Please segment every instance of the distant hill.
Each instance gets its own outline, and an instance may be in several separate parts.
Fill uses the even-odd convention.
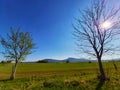
[[[62,62],[64,62],[64,60],[60,60],[54,59],[45,59],[41,60],[44,61],[44,60],[49,62],[50,63]]]
[[[65,61],[74,62],[89,62],[89,60],[81,58],[68,58],[66,59],[65,60]]]
[[[69,57],[69,58],[61,60],[55,59],[45,59],[34,61],[30,62],[32,61],[28,62],[23,62],[26,63],[36,63],[34,62],[41,63],[54,63],[67,62],[65,63],[70,62],[97,62],[97,60],[90,60],[82,58],[75,58]],[[112,60],[102,60],[102,62],[109,62],[116,61],[116,62],[120,61],[120,58]]]
[[[64,62],[68,62],[66,61],[73,62],[87,62],[91,61],[86,59],[80,58],[68,58],[63,60],[51,59],[44,59],[40,61],[47,61],[49,62],[47,63],[51,63]],[[39,61],[41,60],[37,60]]]

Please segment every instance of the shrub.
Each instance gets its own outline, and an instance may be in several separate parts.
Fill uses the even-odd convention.
[[[92,63],[90,60],[88,63]]]
[[[48,63],[48,60],[40,60],[38,61],[36,62],[38,63]]]
[[[71,61],[67,60],[66,59],[66,63],[69,63]]]
[[[3,64],[7,63],[5,61],[1,61],[2,65]]]
[[[7,63],[11,63],[13,61],[9,60],[7,61],[5,62]]]
[[[5,61],[4,60],[0,62],[3,64],[11,63],[13,61],[9,60]]]

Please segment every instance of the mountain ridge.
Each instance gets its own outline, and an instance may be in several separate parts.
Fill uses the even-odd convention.
[[[69,57],[69,58],[61,60],[55,59],[47,59],[37,60],[40,61],[48,61],[48,63],[53,63],[56,62],[54,63],[59,62],[87,62],[91,61],[83,58],[77,58]]]
[[[97,62],[97,60],[90,60],[82,58],[76,58],[70,57],[62,60],[54,59],[47,59],[37,60],[40,61],[45,61],[45,60],[49,62],[47,63],[51,63],[64,62]],[[102,62],[109,62],[116,61],[120,61],[120,59],[112,59],[114,60],[110,59],[108,60],[102,60]]]

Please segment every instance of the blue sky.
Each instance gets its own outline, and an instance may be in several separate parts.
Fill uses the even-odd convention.
[[[75,49],[76,47],[74,43],[75,39],[74,41],[72,34],[73,30],[72,23],[74,23],[74,18],[72,17],[78,17],[79,15],[78,9],[83,9],[88,6],[89,6],[90,0],[0,0],[0,34],[1,36],[5,36],[7,32],[8,34],[11,26],[12,27],[16,30],[19,26],[21,27],[21,31],[25,32],[28,31],[32,34],[34,41],[36,44],[37,49],[34,50],[35,52],[27,57],[27,60],[37,60],[45,58],[49,58],[62,59],[69,57],[77,57]],[[0,46],[1,50],[3,50],[2,46],[1,48]],[[114,0],[117,1],[119,0]]]

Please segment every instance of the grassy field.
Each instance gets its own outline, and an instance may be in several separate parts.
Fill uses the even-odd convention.
[[[96,63],[91,63],[83,62],[81,63],[20,63],[17,68],[16,77],[16,79],[12,81],[10,80],[9,79],[9,78],[11,71],[12,64],[0,64],[0,90],[96,90],[94,89],[99,90],[120,90],[120,62],[116,62],[117,68],[118,66],[118,71],[115,70],[114,67],[113,63],[103,63],[107,77],[109,78],[108,81],[104,82],[103,84],[99,84],[99,80],[97,78],[98,72],[99,74],[98,64]]]

